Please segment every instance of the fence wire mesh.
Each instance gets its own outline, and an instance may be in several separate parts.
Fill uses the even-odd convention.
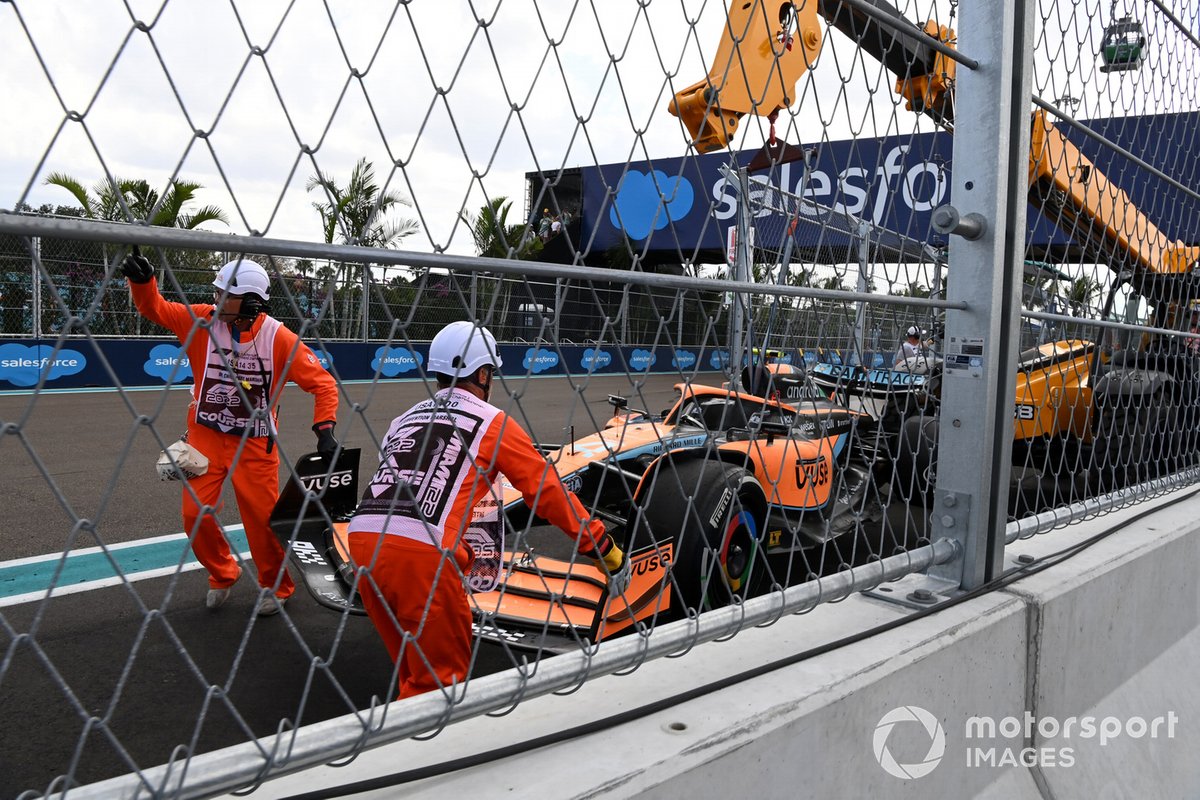
[[[944,232],[955,153],[995,152],[995,140],[955,115],[954,88],[977,54],[958,52],[956,29],[993,25],[951,1],[673,6],[658,4],[232,2],[202,9],[179,1],[92,4],[69,15],[52,4],[0,3],[0,71],[20,113],[0,120],[0,415],[6,537],[0,551],[0,723],[31,734],[0,753],[0,789],[6,796],[61,792],[207,796],[520,702],[934,566],[957,570],[964,555],[933,519],[942,405],[972,390],[952,370],[1014,373],[1009,489],[972,502],[999,506],[1011,541],[1195,480],[1200,391],[1197,51],[1195,8],[1039,3],[1032,52],[1031,143],[1027,184],[1011,188],[1032,213],[1014,264],[974,263],[974,276],[949,268],[958,237]],[[1018,362],[970,358],[953,318],[979,312],[954,298],[954,282],[1021,269]],[[502,361],[485,409],[465,376],[446,389],[430,341],[449,323],[487,325]],[[238,340],[214,307],[243,296],[217,269],[240,258],[263,267],[276,338]],[[183,483],[160,483],[151,465],[187,429],[217,478]],[[122,267],[135,242],[150,262],[155,282],[131,286]],[[336,417],[337,459],[311,457],[314,430]],[[626,555],[630,582],[605,551],[601,529]],[[389,706],[404,685],[429,691]],[[454,417],[448,397],[476,416]]]

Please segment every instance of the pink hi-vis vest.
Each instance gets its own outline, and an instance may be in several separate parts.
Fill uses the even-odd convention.
[[[461,542],[467,544],[475,555],[466,580],[471,591],[487,591],[494,585],[499,573],[504,543],[504,517],[501,506],[499,488],[477,464],[481,443],[500,410],[464,391],[447,389],[416,405],[394,420],[381,444],[381,462],[348,526],[349,532],[366,531],[400,536],[437,547],[454,548]]]
[[[251,342],[235,342],[228,325],[219,322],[210,328],[208,355],[196,402],[196,421],[216,431],[240,436],[248,427],[252,438],[266,437],[274,433],[274,425],[270,414],[266,413],[255,419],[251,419],[254,409],[268,409],[274,371],[274,339],[282,323],[272,317],[264,316],[261,326]]]

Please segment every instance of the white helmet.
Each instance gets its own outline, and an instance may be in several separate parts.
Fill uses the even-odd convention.
[[[239,259],[225,264],[218,272],[213,284],[219,290],[226,291],[233,296],[239,296],[250,293],[260,296],[264,301],[270,299],[269,291],[270,281],[269,277],[262,266],[252,261],[244,259]]]
[[[445,326],[434,338],[430,344],[427,368],[430,372],[448,375],[454,378],[473,375],[481,366],[491,365],[497,368],[502,366],[495,339],[490,331],[469,321],[458,321]]]
[[[908,337],[918,337],[926,335],[926,331],[914,325],[909,327],[906,332]]]

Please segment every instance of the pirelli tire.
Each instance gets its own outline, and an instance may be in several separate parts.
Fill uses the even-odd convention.
[[[898,439],[898,450],[894,463],[894,473],[893,496],[899,496],[907,502],[920,505],[931,505],[936,482],[937,445],[939,425],[936,417],[909,417],[903,421]]]
[[[1098,491],[1113,491],[1158,477],[1170,471],[1182,455],[1179,432],[1172,429],[1181,425],[1176,405],[1161,397],[1149,402],[1140,402],[1133,397],[1112,398],[1102,409],[1097,422],[1092,453],[1093,483]]]
[[[709,459],[696,458],[660,464],[645,497],[639,499],[639,522],[632,545],[634,549],[644,548],[652,542],[662,545],[671,542],[673,552],[670,576],[671,605],[665,617],[672,620],[687,616],[687,609],[701,611],[721,607],[753,595],[764,582],[766,572],[762,542],[767,505],[764,490],[751,472],[740,465]]]

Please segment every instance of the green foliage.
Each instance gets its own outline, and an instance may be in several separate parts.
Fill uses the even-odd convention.
[[[319,172],[308,180],[305,191],[322,190],[326,201],[311,204],[321,218],[323,236],[326,243],[337,243],[384,248],[390,248],[419,230],[419,222],[409,218],[389,219],[390,212],[400,206],[411,206],[411,202],[398,192],[384,191],[377,185],[373,164],[364,157],[356,163],[345,186],[341,186],[334,177]]]
[[[1075,316],[1083,316],[1094,298],[1102,287],[1098,280],[1085,276],[1073,280],[1066,291],[1066,299]]]
[[[460,219],[469,227],[478,255],[492,258],[530,260],[535,259],[544,245],[527,224],[508,224],[508,215],[513,204],[507,197],[499,196],[482,206],[478,215],[473,218],[464,212],[460,213]]]
[[[392,248],[420,229],[418,222],[408,217],[390,218],[390,213],[401,206],[411,205],[410,201],[398,192],[385,191],[377,185],[373,163],[362,157],[355,165],[344,188],[334,177],[319,172],[308,180],[306,191],[321,190],[326,201],[312,203],[321,220],[324,242],[376,248]],[[361,285],[353,274],[358,270],[354,264],[342,263],[337,265],[336,300],[341,309],[339,336],[349,336],[352,329],[351,309],[362,302]],[[363,265],[359,269],[369,269],[369,265]]]
[[[140,222],[148,220],[151,225],[192,229],[209,222],[229,223],[226,216],[218,206],[208,205],[192,211],[185,210],[188,205],[194,202],[197,191],[203,188],[202,184],[181,180],[173,180],[165,195],[160,196],[146,180],[114,178],[99,181],[90,192],[80,181],[65,173],[55,172],[46,179],[45,184],[58,186],[68,191],[75,199],[85,218],[112,221]]]

